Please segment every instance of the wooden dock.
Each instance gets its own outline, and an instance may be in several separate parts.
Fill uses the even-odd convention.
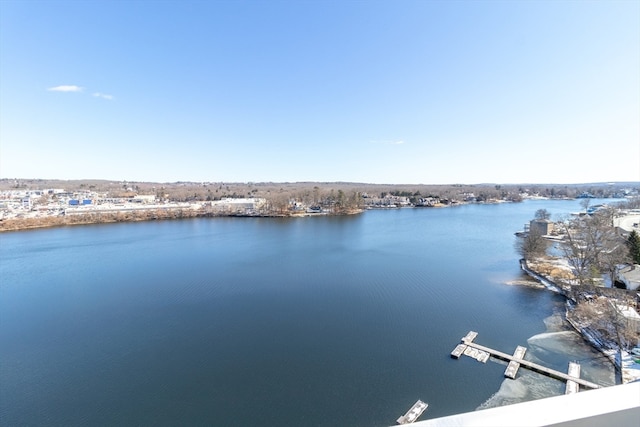
[[[521,346],[517,346],[513,356],[516,360],[512,360],[509,363],[505,371],[504,376],[513,379],[515,379],[518,370],[520,366],[520,362],[515,361],[521,359],[523,359],[526,352],[526,348]]]
[[[492,357],[510,362],[514,362],[518,365],[513,365],[513,377],[514,379],[518,368],[522,366],[539,373],[561,380],[575,383],[576,387],[581,386],[592,389],[600,388],[600,386],[589,381],[579,378],[579,371],[577,376],[570,374],[576,372],[575,369],[570,367],[569,374],[551,369],[533,362],[528,361],[523,359],[525,348],[520,346],[523,350],[521,356],[518,350],[512,355],[477,344],[472,341],[478,334],[472,331],[462,339],[463,343],[458,345],[451,354],[452,357],[459,358],[461,354],[466,354],[467,350],[471,349],[487,353]],[[508,365],[505,375],[511,372]],[[460,352],[459,349],[461,345],[465,347]]]
[[[470,331],[466,336],[462,338],[462,342],[466,343],[469,342],[473,342],[473,340],[477,337],[478,333],[474,331]]]
[[[457,359],[458,358],[464,353],[464,351],[467,347],[467,345],[463,344],[458,344],[454,350],[452,351],[451,356]]]
[[[419,400],[418,400],[404,415],[398,418],[396,422],[399,424],[409,424],[415,422],[422,414],[427,408],[428,404]]]
[[[581,366],[577,363],[573,362],[569,362],[568,373],[570,375],[573,377],[580,378]],[[568,380],[566,383],[565,394],[571,394],[579,392],[579,384],[573,380]]]
[[[475,359],[480,362],[485,363],[489,360],[491,354],[490,353],[474,347],[475,346],[467,345],[465,349],[464,350],[463,354],[467,356]]]

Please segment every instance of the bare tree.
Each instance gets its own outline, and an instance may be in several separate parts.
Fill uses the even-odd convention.
[[[612,212],[608,209],[590,215],[581,216],[571,221],[566,221],[562,223],[565,233],[565,239],[562,246],[563,251],[580,284],[592,283],[594,278],[602,272],[609,274],[612,284],[615,279],[617,265],[627,262],[628,252],[625,247],[623,239],[617,235],[615,229],[612,225]]]
[[[615,283],[618,266],[631,262],[630,253],[624,237],[618,234],[613,224],[616,210],[611,208],[607,208],[597,212],[593,217],[597,227],[601,230],[599,243],[602,249],[598,252],[598,265],[601,270],[609,275],[611,286]]]
[[[594,259],[593,248],[586,243],[590,240],[585,236],[587,229],[583,221],[579,220],[568,222],[564,220],[561,224],[564,230],[565,238],[561,247],[565,257],[572,268],[575,276],[581,285],[591,283],[593,277],[591,268],[594,263]]]
[[[585,198],[580,201],[580,205],[582,206],[585,211],[586,212],[587,212],[591,203],[591,202],[590,198]]]
[[[550,220],[551,216],[551,214],[548,210],[544,209],[538,209],[535,213],[535,219],[540,220]]]
[[[588,327],[594,331],[608,342],[613,343],[620,349],[632,347],[640,337],[639,332],[635,324],[624,317],[621,311],[628,303],[622,300],[600,297],[587,301],[583,300],[579,301],[575,307],[568,315],[575,320]]]
[[[547,245],[540,230],[535,229],[528,232],[526,236],[517,239],[515,245],[517,251],[521,256],[523,258],[528,260],[545,254]]]

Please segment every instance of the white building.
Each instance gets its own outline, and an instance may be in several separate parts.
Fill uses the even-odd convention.
[[[131,199],[131,202],[136,203],[142,203],[146,204],[151,203],[155,203],[156,199],[156,195],[137,195]]]
[[[636,310],[632,306],[616,303],[615,306],[616,312],[626,320],[627,326],[632,328],[636,331],[640,331],[640,316]]]
[[[631,266],[626,266],[618,271],[617,278],[620,282],[624,283],[627,289],[631,290],[635,290],[640,288],[640,265],[633,265]]]
[[[247,215],[245,214],[256,214],[266,203],[266,199],[260,198],[226,198],[219,201],[215,201],[211,202],[211,206],[214,211],[222,213]]]
[[[631,213],[624,216],[614,218],[613,222],[614,226],[625,231],[629,233],[634,230],[640,233],[640,214],[635,213]]]

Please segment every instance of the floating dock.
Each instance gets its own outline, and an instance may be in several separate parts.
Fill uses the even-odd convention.
[[[518,370],[521,364],[515,360],[511,360],[508,365],[505,371],[504,376],[512,379],[515,379]],[[515,359],[523,359],[526,352],[526,348],[518,345],[513,355]]]
[[[463,353],[465,355],[475,359],[480,362],[485,363],[487,362],[490,357],[490,353],[486,351],[481,350],[472,346],[468,345],[465,349]]]
[[[466,352],[468,347],[467,343],[471,342],[477,337],[477,332],[471,331],[465,336],[461,340],[464,344],[460,344],[452,351],[451,356],[457,359],[464,354],[473,358],[475,358],[480,361],[483,357],[479,359],[476,357],[478,353],[473,353],[472,351]],[[486,360],[483,361],[486,362]]]
[[[452,357],[457,359],[458,358],[462,355],[467,347],[468,346],[464,344],[460,344],[456,346],[456,348],[452,351],[451,355]]]
[[[477,337],[478,333],[474,331],[470,331],[466,336],[462,338],[462,340],[465,344],[468,342],[473,342],[473,340]]]
[[[470,331],[462,340],[463,344],[459,344],[450,355],[457,359],[463,354],[467,355],[467,353],[477,360],[487,362],[474,356],[484,352],[490,355],[486,358],[493,357],[510,362],[515,362],[511,369],[507,368],[504,375],[514,379],[518,368],[522,366],[553,378],[565,381],[575,383],[576,387],[581,386],[592,389],[601,388],[598,384],[579,378],[579,372],[570,363],[569,374],[551,369],[533,362],[528,361],[523,359],[526,348],[522,347],[520,352],[517,348],[513,356],[475,343],[473,341],[477,335],[476,332]],[[513,377],[506,374],[513,372]],[[465,347],[460,350],[461,346]],[[577,373],[577,375],[571,375]]]
[[[573,377],[578,378],[580,377],[581,367],[578,363],[573,362],[569,362],[568,373],[570,375]],[[565,390],[565,394],[571,394],[579,392],[579,384],[573,380],[567,380]]]
[[[428,404],[420,400],[418,400],[404,415],[398,418],[396,422],[399,424],[409,424],[415,422],[422,414],[427,408]]]

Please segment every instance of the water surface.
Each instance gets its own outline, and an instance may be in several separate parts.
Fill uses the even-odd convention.
[[[548,328],[544,321],[563,312],[563,299],[545,290],[505,284],[521,278],[513,235],[542,207],[559,216],[579,209],[578,201],[530,201],[518,204],[468,205],[454,208],[369,211],[357,216],[298,218],[222,218],[83,226],[1,234],[0,244],[0,425],[240,425],[389,426],[419,398],[429,403],[428,418],[564,393],[562,383],[527,372],[516,381],[503,383],[504,364],[490,362],[484,365],[468,358],[452,360],[449,353],[469,330],[479,331],[478,342],[510,353],[518,344],[529,347],[528,357],[538,358],[553,368],[565,370],[569,360],[595,360],[582,367],[584,376],[613,382],[612,369],[575,334]]]

